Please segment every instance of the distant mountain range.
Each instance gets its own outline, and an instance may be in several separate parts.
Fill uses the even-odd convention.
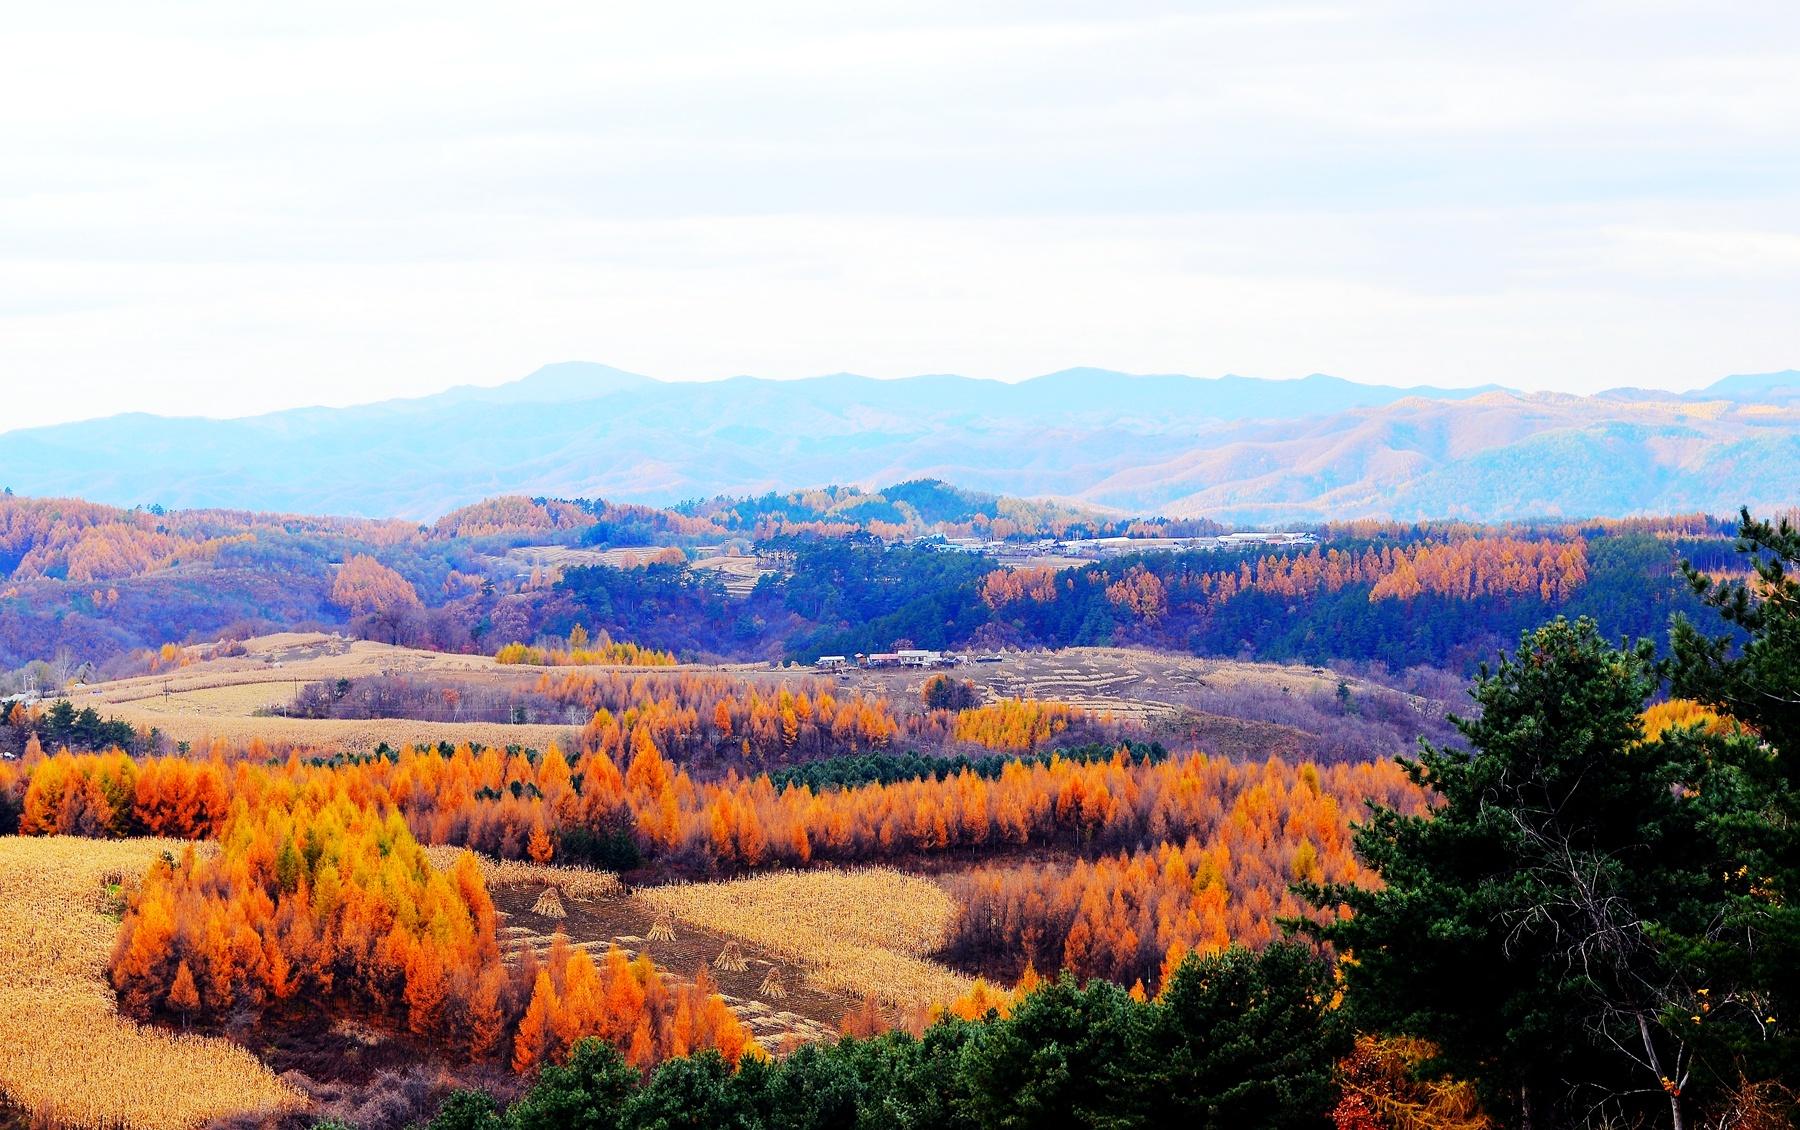
[[[846,373],[792,382],[743,377],[711,382],[665,382],[596,364],[564,362],[496,387],[463,386],[430,396],[342,408],[309,408],[229,420],[132,414],[0,434],[0,483],[22,494],[79,496],[101,502],[433,518],[458,505],[500,493],[597,497],[662,505],[689,498],[841,483],[870,485],[928,476],[995,493],[1067,499],[1127,511],[1264,523],[1364,516],[1505,518],[1610,515],[1791,506],[1800,498],[1800,371],[1734,376],[1688,394],[1622,388],[1587,397],[1502,389],[1386,388],[1316,374],[1297,381],[1131,374],[1075,368],[1015,384],[939,375],[879,381]]]

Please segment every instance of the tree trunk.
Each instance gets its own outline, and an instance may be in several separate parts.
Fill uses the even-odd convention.
[[[1684,1130],[1685,1124],[1681,1106],[1678,1085],[1671,1086],[1663,1075],[1658,1055],[1652,1037],[1650,1026],[1644,1016],[1640,1013],[1637,1018],[1640,1033],[1650,1065],[1664,1085],[1668,1095],[1671,1108],[1672,1130]],[[1679,1051],[1676,1060],[1678,1077],[1680,1060]]]

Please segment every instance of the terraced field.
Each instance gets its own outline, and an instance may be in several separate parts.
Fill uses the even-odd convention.
[[[598,959],[615,945],[631,958],[647,951],[666,979],[690,983],[703,966],[720,987],[723,1000],[771,1051],[794,1043],[833,1038],[842,1015],[861,999],[816,985],[808,975],[808,963],[760,944],[755,938],[727,930],[709,929],[673,915],[652,890],[629,893],[611,872],[497,859],[475,856],[503,921],[500,932],[503,951],[510,964],[529,952],[545,958],[558,931]],[[437,845],[426,850],[435,867],[450,868],[462,849]],[[771,901],[763,910],[777,916],[782,908]]]
[[[631,958],[646,951],[667,981],[691,983],[701,967],[717,982],[722,999],[768,1051],[779,1052],[801,1043],[835,1038],[839,1019],[858,1002],[844,995],[821,990],[806,981],[804,967],[749,940],[675,920],[644,897],[622,893],[601,897],[560,896],[563,917],[535,910],[543,890],[538,884],[520,883],[492,888],[496,906],[502,915],[501,942],[507,962],[515,962],[529,952],[545,958],[559,929],[572,943],[599,958],[615,945]],[[771,987],[771,970],[779,987]]]
[[[502,687],[529,687],[544,671],[537,667],[499,665],[486,656],[441,654],[315,633],[284,633],[245,641],[243,654],[210,659],[166,672],[74,689],[73,701],[200,748],[214,737],[239,745],[254,739],[308,747],[367,750],[375,746],[468,741],[488,745],[575,746],[579,723],[507,725],[495,722],[429,722],[405,719],[295,719],[257,714],[288,702],[308,682],[391,674]],[[989,700],[1010,697],[1058,701],[1135,724],[1171,745],[1236,756],[1312,756],[1320,746],[1318,717],[1302,728],[1281,724],[1292,712],[1268,707],[1306,702],[1336,714],[1340,675],[1325,668],[1206,659],[1128,648],[1076,648],[1059,651],[1005,652],[998,663],[964,662],[954,674],[975,684]],[[913,669],[844,672],[839,686],[915,705],[928,673]],[[1352,676],[1342,679],[1346,692],[1360,700],[1373,694],[1399,704],[1397,714],[1442,721],[1445,703],[1403,695]],[[728,673],[764,687],[817,674],[810,669],[739,663],[689,665],[689,669]],[[1413,737],[1401,725],[1393,741],[1409,749]],[[1241,712],[1244,701],[1262,698],[1261,711]],[[755,564],[753,558],[719,558],[726,562]]]
[[[1335,695],[1340,675],[1324,668],[1301,665],[1254,663],[1192,657],[1130,648],[1073,648],[1058,651],[1002,652],[1000,663],[967,662],[955,670],[955,676],[972,682],[992,696],[1050,699],[1125,718],[1166,719],[1193,708],[1199,691],[1262,688],[1290,694]],[[894,694],[917,695],[928,673],[885,670],[852,673],[849,683]],[[1360,679],[1347,680],[1352,692],[1369,689]]]
[[[973,986],[970,979],[929,958],[945,941],[957,907],[947,891],[933,880],[888,868],[822,868],[774,873],[729,881],[646,888],[641,897],[685,924],[720,931],[780,954],[807,971],[807,983],[852,1001],[870,994],[899,1009],[956,999]]]
[[[760,559],[748,556],[718,556],[698,560],[692,563],[692,568],[718,571],[726,592],[734,597],[743,598],[749,596],[763,576],[772,574],[777,571],[765,566]]]
[[[528,573],[533,567],[557,570],[574,567],[600,565],[621,568],[631,567],[663,551],[663,547],[645,545],[613,548],[604,550],[561,546],[531,546],[517,547],[507,551],[504,560],[515,565],[521,574]]]

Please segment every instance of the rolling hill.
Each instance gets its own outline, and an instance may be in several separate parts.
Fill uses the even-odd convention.
[[[459,387],[431,396],[344,408],[307,408],[227,421],[131,414],[0,435],[0,484],[30,495],[74,495],[121,505],[150,503],[432,518],[475,499],[508,492],[666,504],[687,498],[841,483],[873,484],[929,476],[996,493],[1065,498],[1122,510],[1265,522],[1373,515],[1404,517],[1626,514],[1789,504],[1800,490],[1800,372],[1736,376],[1684,395],[1624,388],[1590,397],[1365,385],[1321,375],[1289,381],[1069,370],[1014,384],[941,375],[879,381],[846,373],[792,382],[743,377],[711,382],[665,382],[599,365],[564,362],[499,387]]]

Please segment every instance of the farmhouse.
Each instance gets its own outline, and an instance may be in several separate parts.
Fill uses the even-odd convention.
[[[962,661],[956,656],[935,650],[915,649],[901,649],[896,651],[865,654],[857,654],[852,663],[841,656],[821,656],[817,664],[820,669],[838,669],[849,665],[865,669],[910,668],[926,668],[955,666]]]
[[[1290,531],[1278,531],[1276,532],[1243,532],[1223,534],[1216,539],[1217,545],[1221,548],[1227,549],[1266,545],[1275,546],[1293,546],[1313,544],[1317,539],[1309,533]]]

